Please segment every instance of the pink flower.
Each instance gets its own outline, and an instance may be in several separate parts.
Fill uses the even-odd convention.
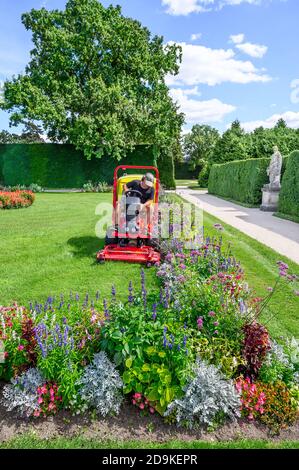
[[[40,415],[40,411],[39,410],[35,410],[33,414],[35,417],[39,417]]]
[[[19,344],[17,349],[20,351],[24,350],[24,346],[20,344],[20,346]]]
[[[42,404],[43,402],[43,398],[39,397],[38,400],[38,404]]]
[[[154,414],[155,412],[154,408],[150,407],[149,410],[151,414]]]
[[[213,324],[215,325],[213,326],[218,326],[219,324],[218,320],[217,322],[216,320]]]
[[[140,399],[142,395],[139,393],[135,393],[134,398],[136,399]]]
[[[215,315],[217,314],[213,311],[211,311],[207,314],[211,317],[217,316]]]
[[[142,411],[144,409],[144,405],[142,402],[139,406],[139,407]]]
[[[4,357],[6,360],[9,356],[9,353],[8,352],[4,352]]]
[[[56,409],[56,405],[55,404],[51,402],[50,404],[49,402],[48,409],[50,411],[51,411],[55,409]]]
[[[133,405],[136,405],[136,400],[133,399],[132,402]]]

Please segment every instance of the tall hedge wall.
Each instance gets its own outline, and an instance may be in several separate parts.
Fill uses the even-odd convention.
[[[289,155],[287,163],[285,172],[283,176],[281,189],[279,197],[279,212],[292,216],[299,217],[299,150],[295,150]]]
[[[175,187],[173,162],[171,156],[164,154],[158,157],[157,161],[153,147],[139,146],[134,151],[129,153],[123,161],[119,162],[109,157],[105,156],[100,159],[87,160],[84,156],[71,145],[47,144],[1,144],[0,149],[0,182],[10,186],[19,184],[28,185],[35,183],[47,188],[80,188],[89,180],[96,182],[105,181],[112,184],[114,167],[120,164],[157,165],[161,173],[161,182],[167,187]]]
[[[212,165],[210,172],[208,186],[209,193],[232,199],[247,204],[257,206],[261,203],[262,197],[261,187],[270,181],[267,175],[267,168],[270,162],[270,158],[261,158],[259,159],[251,159],[234,161],[221,164]],[[286,165],[286,157],[283,158],[283,167],[282,172],[284,172]]]

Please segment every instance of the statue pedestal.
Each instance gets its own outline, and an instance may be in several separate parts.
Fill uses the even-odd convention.
[[[260,210],[264,211],[275,212],[277,211],[279,198],[280,187],[270,187],[270,185],[265,185],[262,189],[262,205],[260,206]]]

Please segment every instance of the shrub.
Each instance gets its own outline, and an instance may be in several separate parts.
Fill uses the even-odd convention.
[[[201,187],[206,188],[208,185],[209,178],[211,167],[209,164],[205,164],[198,174],[198,185]]]
[[[34,202],[35,198],[34,194],[30,191],[24,190],[17,190],[19,191],[10,192],[4,191],[0,191],[0,209],[13,209],[29,207]]]
[[[36,364],[36,344],[33,327],[34,327],[33,323],[28,314],[28,310],[15,304],[11,307],[0,307],[0,341],[3,341],[5,362],[2,365],[0,362],[0,379],[10,380],[13,376]]]
[[[270,341],[269,334],[266,328],[262,325],[255,321],[251,323],[247,323],[243,328],[244,334],[245,336],[243,342],[243,356],[246,362],[245,373],[249,375],[249,377],[255,378],[258,374],[266,357],[267,352],[270,350]]]
[[[112,191],[112,187],[107,184],[109,183],[104,182],[94,183],[90,181],[89,182],[83,185],[83,187],[82,191],[85,192],[105,193],[110,192]]]
[[[258,206],[261,202],[262,198],[262,188],[264,184],[268,183],[269,179],[266,171],[270,162],[270,158],[255,158],[251,159],[234,161],[221,164],[212,165],[209,177],[208,186],[209,193],[213,194],[254,206]],[[285,170],[288,158],[284,156],[283,160],[282,175]]]
[[[120,370],[122,379],[124,383],[124,393],[138,392],[143,395],[151,402],[156,402],[155,408],[161,415],[165,410],[168,404],[176,397],[182,395],[182,388],[185,384],[193,361],[192,353],[188,349],[188,333],[184,328],[180,328],[180,324],[171,310],[165,306],[170,300],[166,295],[161,297],[161,304],[155,303],[152,307],[143,288],[142,297],[134,297],[130,291],[129,296],[129,301],[127,305],[111,305],[109,309],[111,317],[102,329],[103,337],[100,345],[111,357]]]
[[[38,387],[42,386],[45,381],[40,372],[36,369],[29,369],[20,376],[11,380],[11,384],[4,386],[3,391],[4,401],[4,405],[9,411],[16,410],[20,416],[30,417],[39,410],[38,395]]]
[[[294,365],[290,361],[287,355],[284,351],[282,346],[278,344],[274,341],[271,341],[271,348],[268,352],[264,362],[259,372],[259,380],[265,383],[274,383],[279,381],[283,382],[287,385],[290,386],[295,383],[299,383],[299,378],[297,374]]]
[[[237,390],[241,393],[241,410],[242,416],[246,417],[251,420],[257,419],[268,426],[273,432],[278,433],[282,429],[294,423],[297,417],[298,397],[298,390],[289,391],[285,384],[280,381],[270,384],[266,384],[259,381],[252,384],[249,378],[239,378],[236,383]]]
[[[252,205],[260,205],[262,197],[261,187],[268,182],[268,177],[266,171],[269,164],[269,159],[264,158],[262,159],[254,159],[242,160],[224,163],[225,164],[212,165],[209,178],[208,185],[209,193],[221,196]]]
[[[186,388],[184,397],[171,403],[166,411],[165,416],[171,415],[174,411],[176,415],[177,424],[186,424],[191,428],[198,424],[213,425],[220,413],[231,419],[235,419],[239,415],[240,401],[239,395],[235,388],[233,381],[226,379],[217,367],[198,360],[194,370],[194,379],[190,382]]]
[[[282,183],[281,190],[279,196],[279,204],[278,211],[284,214],[299,217],[299,150],[297,150],[292,152],[289,156],[288,161],[285,172],[282,179]]]
[[[112,413],[117,413],[118,415],[123,398],[121,392],[123,385],[123,383],[113,364],[109,360],[104,352],[100,352],[94,356],[93,362],[85,368],[82,377],[77,381],[78,388],[78,392],[83,402],[89,407],[95,409],[100,416],[105,416]]]
[[[258,419],[264,412],[264,405],[266,400],[266,396],[265,391],[263,384],[256,384],[252,383],[249,377],[244,378],[240,377],[236,382],[236,388],[241,395],[241,415],[251,420]]]

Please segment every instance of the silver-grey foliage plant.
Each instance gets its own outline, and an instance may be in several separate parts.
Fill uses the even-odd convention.
[[[31,417],[35,411],[39,409],[37,388],[43,385],[45,381],[40,372],[35,368],[31,368],[19,376],[11,380],[11,384],[6,385],[3,389],[4,405],[9,411],[16,410],[19,415],[25,417]]]
[[[113,363],[108,358],[104,351],[94,355],[93,362],[86,367],[82,376],[77,383],[79,389],[79,393],[83,401],[91,408],[95,409],[99,415],[104,416],[114,413],[118,415],[123,398],[122,391],[123,383]]]
[[[190,428],[199,425],[212,425],[219,414],[221,414],[233,420],[240,415],[240,396],[236,389],[233,380],[227,380],[218,367],[206,363],[198,359],[194,368],[194,377],[190,383],[186,386],[184,398],[173,401],[168,407],[165,414],[167,416],[175,412],[178,425],[185,424]]]

